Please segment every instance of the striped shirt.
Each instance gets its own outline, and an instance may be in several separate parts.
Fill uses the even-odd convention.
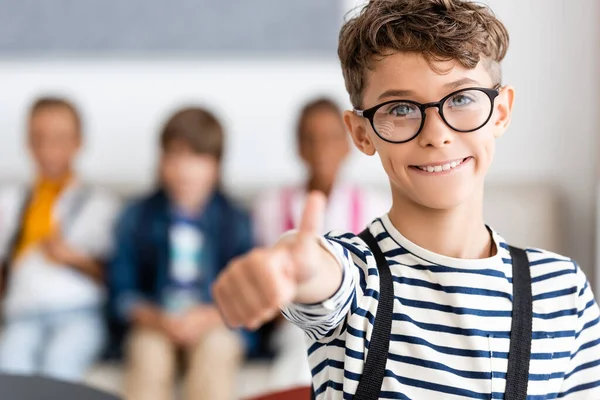
[[[373,221],[369,228],[387,259],[393,276],[394,304],[391,339],[381,398],[406,399],[503,399],[505,390],[512,307],[512,269],[508,246],[498,234],[493,235],[498,250],[495,256],[485,259],[456,259],[433,253],[410,242],[395,229],[388,216]],[[528,392],[528,399],[600,399],[600,337],[599,310],[585,276],[576,263],[565,257],[542,250],[526,249],[531,267],[533,302],[533,333]],[[378,303],[379,277],[375,259],[365,243],[353,234],[333,234],[326,235],[326,245],[338,259],[343,268],[343,278],[339,290],[324,303],[310,305],[292,304],[282,309],[284,316],[304,330],[309,340],[308,354],[317,399],[350,399],[355,392],[364,366]]]

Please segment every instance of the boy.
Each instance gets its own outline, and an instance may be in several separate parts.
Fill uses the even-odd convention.
[[[110,281],[113,309],[122,324],[132,326],[127,348],[126,398],[133,400],[164,400],[172,398],[179,354],[186,357],[184,393],[186,399],[230,399],[234,396],[236,374],[243,357],[243,346],[238,335],[226,328],[212,302],[210,287],[223,267],[233,258],[248,251],[252,247],[250,217],[230,201],[219,189],[220,171],[224,142],[222,126],[211,113],[201,108],[188,108],[176,113],[165,125],[161,138],[160,187],[156,192],[135,202],[123,215],[118,228],[116,256],[110,266]]]
[[[392,188],[393,205],[388,214],[372,222],[362,240],[351,234],[332,234],[317,240],[324,199],[315,193],[307,202],[298,232],[285,236],[274,248],[257,250],[230,265],[213,289],[227,323],[254,327],[282,307],[285,316],[304,330],[310,340],[309,355],[316,398],[390,398],[413,399],[504,398],[515,388],[526,391],[513,398],[537,398],[600,399],[600,340],[599,311],[583,272],[570,258],[531,248],[513,258],[505,241],[482,222],[483,182],[493,156],[495,141],[509,126],[515,90],[509,86],[501,86],[500,65],[509,44],[506,29],[484,5],[459,0],[372,0],[359,15],[345,24],[340,34],[339,53],[348,91],[355,110],[344,115],[355,145],[368,156],[378,153]],[[523,299],[520,291],[513,293],[513,283],[521,285],[523,271],[531,273],[532,307],[531,319],[513,312],[513,298]],[[382,320],[378,300],[393,292],[388,336],[371,342],[375,326]],[[511,352],[517,368],[528,367],[511,385],[506,385],[509,347],[531,345],[529,356],[520,360]],[[382,381],[364,379],[365,366],[380,365],[370,354],[380,355],[384,347]],[[533,331],[521,341],[510,333],[512,326],[526,326],[528,322]],[[368,397],[356,395],[360,381],[362,390],[375,390]],[[389,290],[379,289],[387,281]],[[513,262],[517,273],[513,281]]]
[[[42,374],[65,380],[79,380],[101,352],[106,337],[103,315],[105,295],[103,286],[104,276],[103,263],[112,248],[112,226],[120,206],[115,197],[99,190],[84,186],[79,180],[75,171],[75,161],[82,143],[82,126],[78,110],[67,100],[49,97],[37,100],[31,110],[28,123],[28,143],[36,166],[37,178],[34,185],[28,188],[14,188],[5,190],[0,197],[0,257],[3,261],[2,271],[3,291],[3,315],[5,322],[0,340],[0,369],[3,373],[22,374]]]

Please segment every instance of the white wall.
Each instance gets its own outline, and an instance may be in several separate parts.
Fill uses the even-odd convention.
[[[292,132],[298,106],[306,99],[320,93],[331,94],[347,107],[347,100],[336,56],[330,58],[308,59],[302,56],[283,59],[247,58],[162,60],[158,59],[88,60],[67,59],[47,60],[40,59],[0,60],[0,177],[25,177],[28,173],[28,160],[21,150],[25,109],[35,95],[57,91],[73,97],[86,113],[88,144],[81,166],[85,176],[94,180],[114,182],[150,181],[154,170],[154,143],[161,123],[176,106],[189,103],[206,103],[223,117],[230,138],[225,181],[231,186],[265,185],[298,180],[300,167],[294,155]],[[589,271],[594,263],[594,220],[596,136],[600,126],[598,115],[600,103],[596,94],[600,88],[600,33],[596,27],[600,6],[598,0],[488,0],[490,4],[509,29],[512,42],[504,67],[504,82],[517,88],[517,102],[511,129],[498,143],[497,157],[489,178],[495,181],[530,180],[555,182],[564,196],[566,215],[565,227],[566,251]],[[385,185],[385,178],[376,159],[355,156],[346,171],[347,176],[360,181],[372,180]],[[357,1],[345,0],[349,6]]]
[[[0,62],[0,86],[4,95],[0,97],[0,139],[0,176],[26,176],[28,161],[21,152],[25,115],[30,101],[38,94],[59,92],[74,98],[85,113],[87,148],[81,164],[82,172],[91,179],[112,182],[151,181],[155,161],[156,139],[161,125],[174,109],[185,104],[205,104],[222,117],[229,136],[226,169],[226,182],[237,185],[264,184],[266,179],[273,184],[299,179],[300,165],[295,157],[293,132],[297,112],[302,102],[318,94],[329,94],[346,107],[346,95],[336,59],[324,60],[290,59],[192,59],[165,61],[153,59],[108,61],[102,60],[28,60]],[[384,177],[376,161],[355,157],[347,173],[366,179],[373,174],[382,183]]]

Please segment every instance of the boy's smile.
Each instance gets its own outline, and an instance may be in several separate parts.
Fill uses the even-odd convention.
[[[448,174],[454,172],[462,167],[474,157],[468,157],[451,160],[447,160],[438,162],[433,162],[425,164],[419,165],[412,165],[408,167],[415,169],[418,172],[422,172],[432,176]]]
[[[350,113],[346,113],[346,122],[356,144],[365,153],[371,155],[377,152],[390,179],[394,198],[402,202],[408,201],[431,209],[446,210],[467,203],[475,196],[479,196],[483,187],[484,178],[492,161],[495,147],[495,138],[501,136],[508,125],[513,95],[512,87],[504,87],[493,101],[490,120],[484,125],[473,132],[459,132],[451,128],[445,123],[436,107],[427,108],[424,112],[424,123],[418,135],[405,143],[391,143],[378,136],[368,119]],[[484,62],[480,62],[475,69],[468,69],[453,61],[435,62],[430,66],[423,56],[411,53],[394,53],[375,62],[372,69],[367,75],[367,82],[363,95],[362,108],[367,109],[381,103],[396,100],[404,100],[426,104],[439,101],[455,91],[468,88],[492,89],[499,82],[493,82]],[[453,101],[457,115],[464,99],[460,97]],[[400,108],[396,113],[408,113],[405,109]]]

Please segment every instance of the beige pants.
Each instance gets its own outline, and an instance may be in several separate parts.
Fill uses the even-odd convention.
[[[183,398],[187,400],[232,400],[236,393],[236,379],[238,370],[242,361],[242,347],[240,339],[236,334],[223,328],[211,331],[201,338],[195,347],[187,349],[179,349],[163,334],[153,330],[137,328],[130,335],[127,352],[127,363],[125,395],[127,400],[172,400],[178,367],[178,355],[182,352],[185,368],[183,386]]]

